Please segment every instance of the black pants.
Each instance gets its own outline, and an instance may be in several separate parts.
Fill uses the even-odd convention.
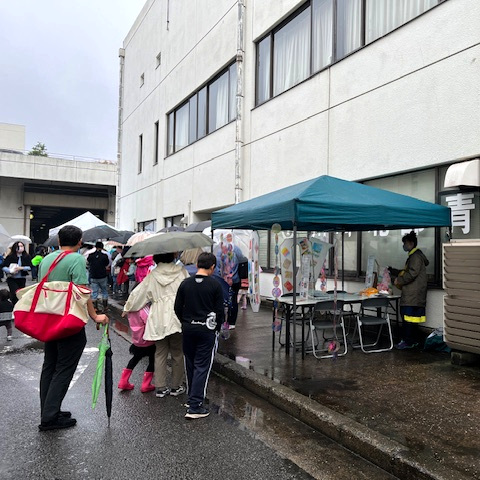
[[[205,398],[208,381],[218,343],[218,333],[214,331],[208,330],[205,326],[204,330],[189,331],[186,329],[183,330],[183,346],[187,384],[187,389],[189,406],[193,409],[197,408],[203,404]]]
[[[16,291],[21,288],[24,288],[26,284],[26,279],[25,277],[19,278],[8,277],[7,279],[7,283],[10,291],[10,297],[13,305],[15,305],[18,301],[18,299],[16,295]]]
[[[236,323],[237,318],[238,314],[238,293],[240,289],[241,285],[241,282],[237,282],[239,283],[235,283],[231,286],[233,294],[232,292],[231,306],[228,313],[228,323],[231,325],[235,325]]]
[[[147,367],[146,372],[154,372],[154,365],[156,346],[154,345],[149,346],[145,347],[139,347],[132,344],[130,347],[129,351],[133,356],[128,363],[126,368],[132,370],[133,370],[140,361],[144,357],[148,356],[149,362]]]
[[[43,423],[54,421],[57,417],[60,411],[61,405],[77,367],[86,343],[86,338],[85,329],[83,329],[78,333],[63,339],[45,343],[44,352],[44,361],[40,381],[41,421]]]

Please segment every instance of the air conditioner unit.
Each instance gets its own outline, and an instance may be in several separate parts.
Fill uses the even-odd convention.
[[[480,354],[480,240],[453,240],[443,246],[443,286],[446,294],[444,298],[444,339],[447,345],[453,349]]]

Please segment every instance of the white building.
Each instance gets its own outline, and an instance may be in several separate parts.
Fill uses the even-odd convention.
[[[454,205],[457,213],[453,234],[455,238],[480,238],[480,36],[480,3],[476,0],[211,0],[186,1],[148,0],[120,49],[121,72],[118,211],[120,228],[158,230],[168,224],[209,219],[211,211],[324,174],[357,181],[433,202]],[[345,243],[345,269],[360,281],[369,255],[375,255],[380,265],[402,266],[405,260],[400,239],[403,232],[350,233]],[[441,326],[441,245],[446,231],[429,229],[419,232],[419,245],[430,259],[429,326]],[[263,233],[262,267],[273,267],[267,233]],[[445,175],[452,164],[456,172],[450,188],[444,188]]]

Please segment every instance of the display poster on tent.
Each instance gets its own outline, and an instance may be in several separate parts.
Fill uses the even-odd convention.
[[[279,250],[280,260],[280,264],[282,280],[282,286],[283,294],[292,294],[294,290],[293,277],[293,238],[286,238],[282,243]],[[299,290],[301,279],[297,278],[297,292]]]
[[[327,254],[332,245],[315,238],[309,239],[305,237],[299,239],[297,243],[299,247],[300,259],[300,269],[297,278],[297,292],[302,296],[306,298],[309,294],[313,295],[316,280],[319,276]],[[280,247],[280,263],[282,275],[282,288],[284,293],[293,293],[293,238],[286,238]]]
[[[249,251],[248,255],[249,261],[248,269],[249,291],[249,298],[252,311],[256,313],[259,311],[261,301],[260,298],[260,287],[259,274],[260,270],[259,263],[259,237],[257,231],[252,231],[249,243]]]

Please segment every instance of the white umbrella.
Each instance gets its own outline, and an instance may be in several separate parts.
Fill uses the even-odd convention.
[[[195,248],[208,246],[213,243],[211,239],[202,233],[194,232],[186,232],[178,231],[176,232],[170,232],[154,236],[138,243],[127,251],[126,257],[142,257],[147,255],[151,255],[176,252]]]
[[[6,248],[12,242],[12,238],[11,237],[3,226],[3,225],[0,224],[0,247]]]
[[[28,237],[24,235],[14,235],[10,237],[14,242],[19,241],[23,243],[28,244],[32,243],[32,240]]]
[[[129,238],[126,244],[127,246],[131,246],[135,245],[135,244],[155,235],[157,235],[155,233],[147,231],[142,231],[134,234]]]

